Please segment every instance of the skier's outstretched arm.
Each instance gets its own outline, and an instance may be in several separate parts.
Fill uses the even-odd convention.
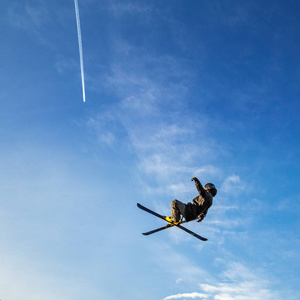
[[[205,197],[205,190],[202,185],[198,178],[197,177],[193,177],[191,180],[191,181],[195,181],[195,185],[198,191],[201,196]]]

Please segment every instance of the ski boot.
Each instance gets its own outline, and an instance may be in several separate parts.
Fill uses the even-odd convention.
[[[181,223],[182,221],[182,220],[181,218],[178,222],[174,222],[172,218],[173,217],[167,216],[165,217],[167,218],[165,218],[167,222],[171,223],[169,224],[177,225]]]

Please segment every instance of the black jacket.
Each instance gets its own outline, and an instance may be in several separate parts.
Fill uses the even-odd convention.
[[[186,210],[186,221],[194,220],[194,219],[198,218],[198,216],[203,219],[206,215],[208,210],[211,206],[213,201],[213,197],[210,193],[205,190],[200,182],[196,177],[194,181],[199,194],[198,196],[194,198],[192,203],[187,203]]]

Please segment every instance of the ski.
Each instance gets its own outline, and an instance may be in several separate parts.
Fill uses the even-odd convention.
[[[166,221],[166,216],[161,215],[145,207],[139,203],[137,203],[137,206],[141,209],[153,215]]]
[[[174,225],[169,224],[167,225],[166,225],[162,227],[146,232],[142,233],[144,235],[150,235],[152,234],[163,230],[174,226]]]
[[[141,234],[146,235],[150,235],[157,232],[167,229],[176,225],[170,223],[164,226],[150,231],[149,231]],[[185,223],[186,223],[186,221],[184,221],[180,224]]]
[[[149,235],[160,231],[171,227],[175,226],[186,232],[199,239],[203,241],[207,241],[207,239],[199,235],[188,229],[184,227],[179,224],[176,225],[171,223],[167,223],[169,224],[165,226],[148,232],[143,233],[143,235]],[[137,202],[137,206],[141,209],[155,216],[168,222],[166,219],[166,216],[161,215],[149,209],[138,203]],[[186,223],[185,221],[181,223]]]

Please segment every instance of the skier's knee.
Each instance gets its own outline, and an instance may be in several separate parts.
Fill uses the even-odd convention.
[[[176,199],[171,202],[171,207],[176,207],[176,206],[178,202],[178,200]]]

